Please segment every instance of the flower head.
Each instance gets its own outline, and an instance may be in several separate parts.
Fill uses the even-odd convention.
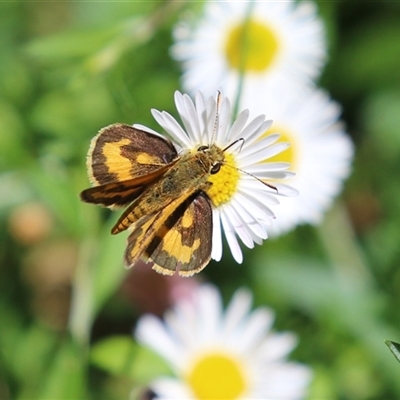
[[[262,109],[266,107],[274,118],[274,122],[265,135],[280,133],[280,141],[289,142],[290,146],[284,151],[267,161],[291,163],[290,170],[295,171],[296,175],[288,178],[287,182],[298,190],[299,195],[294,198],[282,198],[279,207],[272,206],[276,218],[269,231],[272,235],[280,234],[292,229],[299,224],[317,224],[321,222],[323,215],[342,188],[343,182],[350,172],[351,163],[354,150],[352,143],[345,131],[343,123],[339,120],[341,111],[340,107],[336,102],[332,101],[324,91],[310,88],[302,88],[281,93],[281,97],[263,93],[255,96],[246,90],[242,99],[242,104],[249,108],[256,114]]]
[[[285,170],[290,166],[286,163],[263,163],[267,159],[274,156],[287,148],[287,144],[282,142],[278,143],[279,134],[262,137],[273,122],[265,120],[265,115],[259,115],[248,123],[249,111],[245,110],[240,113],[235,121],[231,125],[231,106],[228,98],[221,95],[206,99],[199,91],[196,95],[194,103],[188,95],[175,92],[175,102],[183,127],[168,113],[164,111],[152,110],[153,115],[179,149],[180,153],[195,151],[204,145],[224,154],[224,161],[217,173],[210,175],[205,191],[213,206],[213,223],[212,258],[219,260],[222,255],[221,231],[223,230],[234,258],[238,262],[242,262],[242,254],[237,237],[250,249],[256,243],[261,244],[263,239],[267,239],[267,229],[274,217],[269,205],[278,205],[277,195],[290,195],[298,193],[290,187],[279,183],[273,186],[268,184],[269,180],[283,179],[293,174]]]
[[[175,43],[172,49],[172,56],[183,64],[183,88],[191,93],[201,90],[210,96],[219,87],[231,98],[236,98],[241,74],[244,74],[246,84],[257,90],[262,86],[264,91],[278,89],[303,82],[310,82],[318,76],[326,58],[326,48],[323,24],[317,17],[315,5],[311,2],[279,1],[228,1],[206,2],[204,16],[193,30],[187,22],[180,22],[174,31]]]
[[[252,398],[293,400],[304,398],[305,392],[311,378],[311,372],[307,367],[297,363],[287,361],[286,357],[295,346],[296,340],[292,333],[270,333],[273,320],[273,312],[265,307],[251,312],[251,294],[245,290],[240,290],[235,293],[225,312],[222,308],[222,300],[216,288],[210,285],[202,285],[194,291],[192,301],[181,302],[165,315],[164,324],[156,317],[147,314],[139,320],[136,331],[136,337],[141,343],[150,347],[162,356],[172,367],[176,377],[160,377],[150,384],[151,388],[160,399],[248,399]]]

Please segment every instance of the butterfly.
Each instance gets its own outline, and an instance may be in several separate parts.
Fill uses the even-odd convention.
[[[117,234],[128,229],[130,233],[128,237],[124,258],[127,267],[132,267],[140,259],[153,263],[153,269],[162,274],[173,275],[177,270],[180,276],[190,276],[202,270],[211,260],[213,223],[211,201],[206,192],[212,184],[208,179],[212,174],[218,174],[225,158],[223,149],[214,144],[200,146],[194,150],[179,154],[172,142],[158,134],[148,132],[128,125],[117,123],[104,128],[92,139],[87,157],[88,174],[92,187],[81,192],[80,197],[85,202],[101,205],[111,209],[126,208],[112,229],[111,234]]]

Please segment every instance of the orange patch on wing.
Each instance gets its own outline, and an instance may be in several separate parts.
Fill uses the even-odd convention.
[[[127,158],[121,156],[121,150],[122,146],[130,144],[130,139],[123,139],[118,142],[110,143],[105,143],[103,147],[102,151],[106,159],[105,163],[109,171],[113,173],[118,181],[122,181],[127,180],[132,178],[131,169],[132,165],[131,161]]]

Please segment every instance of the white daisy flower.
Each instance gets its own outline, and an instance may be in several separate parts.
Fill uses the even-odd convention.
[[[271,309],[261,308],[251,312],[252,295],[246,290],[238,290],[224,313],[220,295],[217,289],[210,285],[201,285],[193,294],[193,299],[178,303],[173,309],[166,313],[164,323],[155,316],[145,315],[137,322],[136,337],[139,342],[150,347],[164,358],[170,365],[176,377],[159,377],[149,385],[159,399],[215,399],[236,400],[261,399],[265,400],[280,399],[290,400],[303,399],[311,379],[311,372],[309,368],[298,363],[287,361],[287,357],[296,345],[296,337],[290,333],[270,333],[274,317]]]
[[[273,90],[299,83],[311,82],[319,75],[326,58],[326,47],[323,23],[318,17],[315,4],[307,1],[211,1],[206,3],[203,17],[193,30],[188,22],[179,22],[174,31],[175,43],[171,50],[172,56],[183,63],[183,76],[182,81],[184,89],[190,93],[201,90],[207,95],[211,95],[220,87],[228,97],[236,99],[240,77],[243,73],[246,85],[258,91],[261,84],[264,90]]]
[[[264,115],[259,115],[248,123],[249,111],[245,110],[240,113],[234,123],[230,124],[231,106],[228,98],[221,95],[217,98],[211,97],[206,100],[199,91],[195,98],[195,103],[189,96],[176,91],[175,102],[183,127],[168,113],[164,111],[152,110],[152,114],[158,123],[167,133],[181,153],[196,151],[202,146],[216,147],[224,151],[224,161],[217,173],[210,175],[208,181],[213,184],[204,190],[211,201],[213,210],[212,258],[218,261],[222,256],[222,244],[221,231],[223,230],[234,259],[241,264],[243,257],[238,238],[249,248],[254,247],[254,243],[261,244],[263,239],[267,239],[267,228],[275,217],[269,206],[280,204],[276,197],[298,194],[289,186],[278,183],[272,187],[267,184],[269,180],[283,179],[293,174],[286,171],[290,165],[286,163],[263,163],[264,160],[274,156],[287,148],[288,144],[281,142],[277,143],[280,134],[270,135],[262,138],[262,136],[271,125],[272,121],[266,120]]]
[[[280,141],[289,142],[291,147],[266,161],[271,162],[286,162],[291,164],[290,170],[296,172],[295,176],[289,178],[287,182],[298,190],[299,195],[294,198],[281,198],[279,207],[271,206],[277,218],[269,230],[270,235],[281,234],[290,230],[300,224],[320,224],[324,214],[342,188],[344,179],[349,175],[354,151],[352,143],[345,131],[343,124],[340,120],[341,108],[323,90],[308,88],[299,89],[277,95],[263,93],[257,95],[244,91],[242,99],[242,104],[249,108],[256,114],[266,107],[274,119],[272,126],[267,130],[266,135],[280,133]]]

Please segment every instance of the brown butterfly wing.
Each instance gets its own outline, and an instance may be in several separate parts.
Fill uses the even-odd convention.
[[[112,208],[122,207],[130,203],[141,194],[146,186],[150,184],[169,169],[170,165],[174,164],[178,156],[177,152],[172,143],[161,136],[144,131],[125,124],[114,124],[104,128],[92,139],[87,158],[87,166],[89,178],[93,187],[82,192],[81,197],[83,201],[106,206]]]
[[[92,139],[87,158],[87,162],[88,172],[92,185],[100,185],[128,180],[141,176],[146,175],[171,162],[177,157],[177,152],[172,143],[161,136],[140,130],[131,126],[117,123],[104,128]]]
[[[135,178],[123,181],[112,182],[97,186],[82,191],[80,195],[82,201],[89,203],[98,204],[106,207],[115,208],[126,206],[129,204],[139,196],[149,184],[153,183],[156,179],[163,175],[177,160],[160,168],[143,176],[139,176]]]
[[[173,275],[178,268],[181,276],[190,276],[202,270],[210,262],[212,246],[212,210],[210,201],[204,193],[200,192],[191,196],[182,202],[178,199],[157,213],[140,219],[132,227],[132,232],[129,237],[125,254],[125,262],[127,267],[132,267],[141,258],[154,263],[153,267],[157,272],[167,275]]]
[[[200,192],[192,196],[176,208],[174,212],[167,218],[165,222],[157,231],[144,253],[150,261],[154,262],[153,269],[160,273],[169,275],[174,274],[177,269],[180,276],[190,276],[202,270],[209,262],[211,258],[212,244],[212,210],[210,201],[204,193]]]

